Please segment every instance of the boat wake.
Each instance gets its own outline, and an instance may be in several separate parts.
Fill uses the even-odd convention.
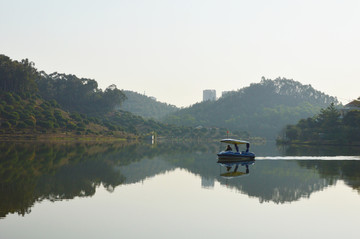
[[[256,157],[255,160],[359,160],[360,162],[360,156],[267,156],[263,157],[259,156],[261,157]]]

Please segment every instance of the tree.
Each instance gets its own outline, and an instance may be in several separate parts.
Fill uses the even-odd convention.
[[[330,129],[339,126],[340,122],[340,113],[335,107],[334,103],[332,103],[325,109],[321,109],[320,113],[317,118],[318,122],[319,123],[321,128],[326,129]]]
[[[360,111],[356,110],[354,110],[349,112],[344,116],[343,123],[344,121],[344,125],[352,127],[356,127],[360,128]]]
[[[92,79],[79,78],[74,75],[58,74],[60,73],[55,72],[49,75],[43,72],[42,72],[40,77],[37,81],[39,87],[39,91],[42,97],[48,100],[54,100],[64,108],[69,111],[83,113],[89,115],[103,115],[110,111],[113,111],[116,106],[120,106],[126,98],[125,94],[116,87],[116,85],[110,85],[104,92],[100,89],[98,89],[98,85],[96,81]]]
[[[25,59],[20,62],[11,60],[10,58],[4,55],[0,55],[0,90],[8,92],[15,92],[19,94],[30,93],[34,93],[37,91],[37,87],[35,81],[38,76],[38,73],[34,66],[34,63],[29,61],[28,59]]]
[[[116,106],[118,109],[126,98],[126,95],[121,91],[119,90],[115,84],[113,84],[106,88],[106,89],[103,96],[103,105],[110,111],[114,110]]]
[[[297,140],[299,135],[299,131],[301,131],[297,127],[292,125],[288,125],[286,128],[285,135],[286,133],[286,138],[290,140]]]

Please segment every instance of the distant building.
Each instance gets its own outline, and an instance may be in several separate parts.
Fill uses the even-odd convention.
[[[360,110],[360,96],[358,99],[354,100],[347,104],[341,109],[340,110],[342,116],[345,116],[349,111],[356,110]]]
[[[203,101],[216,101],[216,90],[211,90],[207,89],[209,90],[203,90]]]
[[[344,108],[348,109],[349,110],[360,110],[360,97],[356,100],[354,100],[344,106]]]
[[[157,101],[157,98],[152,96],[149,96],[149,98],[155,101]]]

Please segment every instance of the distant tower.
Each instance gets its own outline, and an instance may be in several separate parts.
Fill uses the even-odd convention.
[[[203,90],[203,101],[215,101],[216,99],[216,90],[211,90],[207,89],[209,90]]]

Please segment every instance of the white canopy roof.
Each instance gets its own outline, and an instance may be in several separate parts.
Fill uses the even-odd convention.
[[[220,142],[232,144],[251,144],[247,141],[234,139],[222,139]]]

